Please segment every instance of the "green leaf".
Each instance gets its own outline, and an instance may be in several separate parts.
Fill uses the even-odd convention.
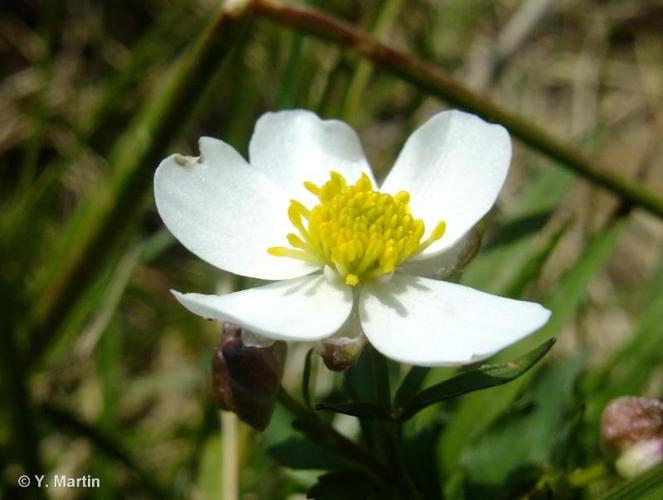
[[[535,349],[513,361],[504,363],[484,365],[476,369],[467,371],[429,388],[416,395],[400,412],[399,420],[404,421],[409,419],[415,414],[425,408],[436,403],[457,397],[464,394],[495,386],[504,384],[522,375],[539,361],[550,349],[556,340],[552,338],[545,342]]]
[[[388,410],[378,404],[372,403],[355,403],[349,402],[347,403],[320,403],[315,406],[315,410],[324,410],[331,411],[361,418],[388,420],[395,420]]]
[[[600,500],[630,500],[634,499],[643,500],[655,500],[663,498],[663,463],[637,477],[613,489],[603,496]]]

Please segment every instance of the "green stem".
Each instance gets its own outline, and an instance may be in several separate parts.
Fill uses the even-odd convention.
[[[416,499],[421,498],[410,472],[402,449],[402,430],[400,422],[388,420],[375,420],[373,423],[376,436],[384,454],[391,476],[391,480],[395,482],[403,499]],[[377,403],[390,412],[392,411],[391,395],[387,363],[385,357],[371,346],[369,344],[371,369]]]
[[[602,167],[595,163],[581,150],[558,139],[536,124],[498,106],[489,100],[449,78],[435,67],[379,41],[367,33],[343,21],[315,10],[280,3],[274,0],[252,0],[251,8],[256,14],[270,19],[280,24],[351,48],[383,70],[390,72],[430,94],[438,97],[451,104],[474,113],[487,120],[501,123],[515,136],[531,147],[560,163],[576,173],[617,195],[630,204],[643,208],[663,219],[663,199],[654,192],[631,180]]]
[[[324,447],[332,450],[346,457],[358,466],[365,469],[375,477],[383,481],[388,480],[389,474],[382,464],[358,445],[338,432],[328,424],[320,419],[318,415],[292,397],[282,386],[278,394],[278,400],[281,405],[294,415],[298,422],[293,425],[306,434],[311,440]]]

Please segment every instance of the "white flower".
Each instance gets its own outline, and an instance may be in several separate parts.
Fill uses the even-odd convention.
[[[215,267],[240,275],[269,280],[271,284],[221,296],[172,292],[187,309],[203,317],[233,322],[266,338],[291,341],[315,341],[343,332],[362,330],[372,345],[386,356],[402,362],[429,366],[460,365],[486,358],[543,326],[551,313],[538,304],[499,297],[456,284],[426,278],[441,268],[452,267],[464,250],[471,229],[493,205],[506,178],[511,156],[510,138],[503,127],[487,123],[473,115],[455,111],[439,113],[412,134],[379,191],[355,131],[341,121],[320,119],[309,111],[295,110],[265,114],[258,120],[249,147],[248,164],[229,144],[206,137],[200,138],[200,158],[172,155],[161,162],[155,176],[155,203],[166,226],[185,247]],[[360,321],[361,328],[352,328],[351,322]]]

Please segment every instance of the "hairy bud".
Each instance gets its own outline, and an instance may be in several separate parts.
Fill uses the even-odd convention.
[[[604,410],[601,423],[603,439],[609,451],[614,452],[619,452],[639,441],[657,438],[663,438],[663,401],[652,398],[642,397],[621,397],[612,401]]]
[[[243,333],[240,326],[230,323],[224,323],[221,343],[215,352],[212,364],[212,387],[216,402],[222,409],[236,413],[240,419],[258,430],[264,430],[270,421],[279,388],[287,345],[283,342],[276,342],[268,346],[246,345],[242,339]]]
[[[610,403],[603,412],[601,424],[602,437],[607,450],[616,457],[615,466],[620,475],[626,478],[630,478],[635,476],[663,461],[663,401],[652,398],[642,397],[620,397]]]

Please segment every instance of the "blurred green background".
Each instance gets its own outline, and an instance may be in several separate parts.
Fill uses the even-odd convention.
[[[220,4],[212,1],[7,1],[0,10],[0,258],[1,335],[0,494],[6,498],[227,498],[237,488],[242,499],[302,498],[317,475],[295,451],[272,447],[295,435],[286,412],[279,408],[268,430],[260,435],[215,409],[209,389],[210,360],[219,337],[219,326],[190,315],[168,294],[170,289],[212,292],[246,285],[198,260],[171,238],[154,210],[150,181],[159,160],[171,152],[196,155],[199,135],[223,138],[245,155],[255,119],[266,110],[300,107],[347,121],[359,131],[367,155],[379,176],[387,171],[410,132],[446,104],[362,60],[349,50],[298,33],[257,16],[231,29],[233,38],[214,42],[211,49],[201,41]],[[622,393],[663,397],[663,227],[657,217],[633,208],[517,142],[510,175],[498,204],[484,223],[484,246],[459,281],[495,293],[541,301],[554,311],[553,319],[539,334],[509,352],[518,353],[553,335],[560,340],[542,367],[513,383],[426,410],[405,428],[416,444],[411,450],[450,498],[509,498],[550,494],[593,499],[619,482],[601,450],[597,423],[604,405]],[[663,189],[663,4],[656,0],[443,0],[336,0],[312,4],[435,66],[451,77],[590,153],[600,167],[637,180],[660,195]],[[16,477],[39,472],[100,477],[100,489],[19,489]],[[298,392],[306,346],[290,346],[283,386]],[[341,378],[316,365],[314,383],[317,401],[338,388]],[[350,436],[358,430],[355,419],[337,417],[335,424]],[[425,381],[432,384],[453,373],[448,369],[434,369]]]

